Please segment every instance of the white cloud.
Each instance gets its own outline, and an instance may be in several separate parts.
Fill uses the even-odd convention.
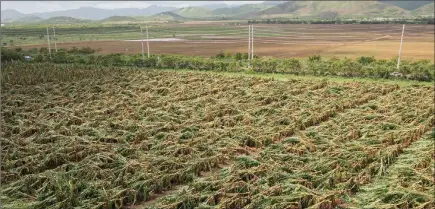
[[[228,5],[253,4],[257,3],[261,3],[263,1],[1,1],[1,10],[13,9],[26,14],[33,13],[55,11],[71,9],[76,9],[82,7],[95,7],[104,9],[127,8],[145,8],[151,5],[170,6],[176,7],[197,6],[224,3]]]

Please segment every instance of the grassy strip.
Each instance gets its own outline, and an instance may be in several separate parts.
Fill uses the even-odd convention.
[[[435,84],[432,82],[417,81],[409,80],[393,79],[371,78],[350,78],[335,76],[324,76],[302,75],[295,75],[287,74],[271,73],[249,72],[241,71],[243,72],[221,72],[215,71],[211,72],[199,71],[184,69],[180,70],[168,69],[162,69],[165,71],[170,71],[193,72],[211,74],[215,74],[233,77],[240,77],[240,76],[261,78],[270,79],[274,79],[283,81],[287,81],[295,79],[302,80],[326,80],[329,82],[344,83],[351,82],[355,82],[372,83],[394,85],[396,84],[402,87],[411,86],[432,86]]]

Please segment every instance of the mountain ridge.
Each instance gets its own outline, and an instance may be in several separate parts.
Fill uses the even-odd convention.
[[[263,10],[251,13],[245,16],[248,18],[265,18],[288,17],[311,17],[326,18],[347,17],[354,16],[352,17],[375,16],[401,16],[406,15],[406,11],[399,7],[374,1],[298,1],[289,1],[282,4]]]
[[[24,14],[12,9],[2,11],[1,14],[2,21],[6,20],[11,21],[27,16],[36,16],[41,18],[46,19],[53,17],[62,16],[68,16],[73,18],[77,18],[93,20],[100,20],[114,16],[149,16],[163,12],[175,10],[179,8],[173,7],[152,5],[146,8],[128,8],[108,9],[104,9],[93,7],[82,7],[75,9],[63,10],[61,11],[43,12]]]
[[[103,9],[92,7],[81,7],[77,9],[72,9],[60,11],[25,14],[12,9],[2,10],[1,17],[2,22],[9,22],[34,23],[37,18],[46,19],[54,17],[65,16],[78,19],[86,19],[94,21],[101,21],[108,18],[114,18],[124,16],[127,22],[128,17],[149,17],[147,19],[169,19],[174,20],[189,19],[193,18],[197,20],[201,19],[220,18],[247,19],[290,18],[299,17],[333,18],[342,17],[400,17],[423,16],[433,16],[433,2],[429,1],[393,1],[379,0],[377,1],[266,1],[256,4],[228,5],[223,3],[201,6],[195,6],[180,8],[168,6],[162,6],[152,5],[146,8],[131,8]]]

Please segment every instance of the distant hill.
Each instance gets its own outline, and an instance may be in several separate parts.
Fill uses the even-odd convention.
[[[103,9],[91,7],[83,7],[76,9],[72,9],[59,11],[36,13],[28,14],[30,15],[37,16],[45,19],[53,17],[64,16],[69,16],[69,17],[86,19],[95,20],[100,20],[114,16],[147,16],[157,14],[163,12],[175,10],[178,8],[174,7],[159,6],[153,5],[146,8],[141,9],[135,8],[130,8],[108,9]],[[3,16],[4,11],[2,11],[2,20]]]
[[[144,17],[145,20],[149,20],[164,21],[176,21],[185,20],[186,18],[174,13],[175,12],[165,12],[157,14],[148,17]]]
[[[136,22],[139,20],[137,19],[132,17],[126,16],[112,16],[107,18],[106,18],[100,21],[101,22],[107,23],[110,22]]]
[[[374,1],[290,1],[256,12],[254,12],[244,16],[247,18],[268,18],[291,17],[315,17],[324,18],[347,17],[354,17],[361,16],[359,17],[376,16],[401,16],[406,14],[405,10],[399,7]]]
[[[173,11],[174,13],[184,17],[192,17],[196,18],[203,17],[208,17],[212,16],[212,10],[208,9],[204,7],[186,7],[184,8],[183,8]]]
[[[42,20],[37,23],[48,24],[68,24],[83,23],[90,22],[90,20],[83,19],[79,19],[71,17],[65,16],[60,16],[56,17],[52,17],[44,20]]]
[[[2,22],[6,22],[16,20],[22,18],[26,16],[26,14],[21,13],[15,10],[9,9],[1,11],[1,20]]]
[[[413,15],[428,16],[434,16],[435,11],[434,6],[435,6],[434,3],[430,3],[432,4],[428,4],[414,10],[412,12]]]
[[[229,8],[223,8],[217,9],[212,11],[212,14],[216,16],[235,16],[250,13],[258,11],[269,8],[274,6],[275,5],[259,3],[261,4],[250,4],[242,5],[237,7]]]
[[[193,19],[197,20],[204,19],[256,19],[281,18],[291,18],[295,17],[308,18],[317,18],[356,17],[396,17],[428,15],[433,15],[434,9],[434,5],[433,1],[400,1],[374,0],[372,1],[266,1],[257,4],[229,5],[223,3],[219,3],[197,7],[189,7],[181,8],[153,5],[142,9],[132,8],[103,9],[92,7],[84,7],[59,11],[24,14],[12,9],[1,11],[1,18],[2,22],[19,22],[23,23],[46,22],[66,23],[77,22],[86,22],[86,20],[97,20],[103,22],[133,22],[138,19],[143,20],[180,20]]]
[[[433,3],[433,1],[399,1],[383,0],[379,0],[379,2],[392,5],[397,6],[406,10],[414,10],[426,5]]]
[[[202,6],[202,7],[212,10],[223,8],[229,8],[230,6],[226,4],[222,3],[218,4],[214,4],[206,5]]]
[[[14,22],[27,23],[33,23],[38,22],[43,20],[45,20],[41,18],[36,16],[30,15],[26,15],[28,16],[25,16],[21,18],[15,20]]]
[[[275,6],[286,2],[288,1],[265,1],[260,4],[271,6]]]

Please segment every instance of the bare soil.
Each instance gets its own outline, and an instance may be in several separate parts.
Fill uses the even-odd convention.
[[[286,57],[306,57],[315,54],[327,57],[333,56],[354,58],[361,56],[373,56],[377,58],[390,59],[398,55],[402,25],[383,25],[377,24],[367,25],[294,25],[255,25],[255,33],[279,34],[278,36],[254,37],[254,54],[261,56]],[[239,52],[244,53],[248,51],[248,40],[243,39],[228,35],[224,34],[215,39],[175,41],[153,41],[149,43],[151,53],[158,54],[164,53],[206,56],[212,56],[221,51],[227,51],[233,53]],[[402,59],[427,59],[434,60],[434,25],[406,25],[402,54]],[[141,52],[141,42],[121,41],[92,41],[69,43],[58,43],[59,48],[84,47],[101,48],[100,54],[115,53],[121,53],[132,54]],[[196,23],[194,24],[183,24],[182,27],[201,27],[205,25]],[[46,45],[27,45],[22,48],[46,47]],[[239,26],[241,30],[247,27]]]

